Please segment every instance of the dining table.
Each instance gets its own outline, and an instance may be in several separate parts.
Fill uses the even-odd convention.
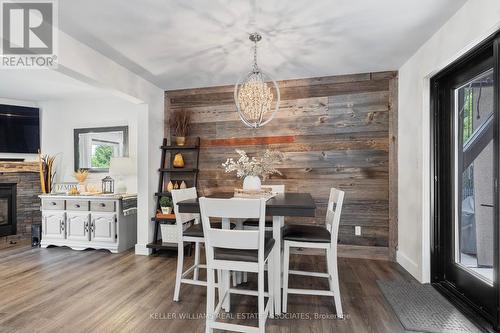
[[[310,193],[299,193],[287,192],[285,193],[277,194],[266,201],[266,216],[272,216],[273,224],[273,237],[275,240],[275,248],[272,253],[273,259],[273,265],[267,269],[273,269],[274,277],[279,277],[274,279],[274,304],[275,314],[282,314],[282,297],[281,293],[282,283],[282,251],[281,230],[285,222],[285,217],[315,217],[316,205]],[[180,213],[200,213],[199,201],[197,198],[178,202],[178,208]],[[206,197],[215,198],[230,198],[234,197],[234,193],[215,193]],[[229,224],[222,227],[229,228]]]

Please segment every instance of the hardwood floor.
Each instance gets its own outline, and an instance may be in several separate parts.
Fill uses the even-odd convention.
[[[25,247],[0,249],[0,332],[174,332],[204,332],[205,288],[196,286],[181,285],[181,302],[172,302],[176,265],[176,254],[172,252],[148,257],[136,255],[131,251],[120,254],[91,250],[80,252],[64,248],[33,249]],[[388,280],[397,279],[409,280],[413,278],[395,263],[360,259],[339,258],[339,271],[344,312],[349,316],[344,320],[328,319],[334,312],[333,300],[325,297],[289,295],[289,313],[282,319],[267,320],[266,332],[404,332],[403,328],[376,285],[376,279]],[[324,257],[302,255],[292,257],[292,267],[325,271]],[[252,313],[256,308],[256,298],[249,296],[231,296],[232,313]],[[302,277],[291,277],[290,286],[303,288],[314,287],[327,288],[327,280]],[[253,287],[253,279],[250,275],[249,287]],[[186,266],[193,258],[187,257]]]

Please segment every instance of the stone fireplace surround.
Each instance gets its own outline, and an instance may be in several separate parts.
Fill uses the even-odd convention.
[[[18,243],[30,243],[31,235],[31,225],[41,223],[40,201],[38,197],[40,193],[40,182],[38,170],[38,164],[35,162],[4,162],[0,161],[0,183],[13,183],[17,184],[17,196],[16,201],[17,207],[16,211],[17,219],[17,231],[15,235],[0,237],[0,248],[11,246],[11,242]]]

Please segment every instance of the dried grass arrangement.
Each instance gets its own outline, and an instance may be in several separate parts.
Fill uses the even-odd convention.
[[[51,193],[53,185],[53,181],[55,177],[56,173],[53,167],[53,164],[55,160],[56,156],[44,155],[39,151],[38,155],[39,163],[39,170],[41,186],[41,190],[43,194]]]
[[[188,136],[189,131],[191,127],[191,113],[188,111],[181,110],[174,112],[171,118],[170,122],[170,126],[173,132],[176,137],[177,145],[184,145],[186,136]],[[178,138],[185,138],[179,140]]]
[[[86,180],[89,174],[89,171],[86,169],[78,169],[74,174],[75,179],[81,184],[83,184]]]

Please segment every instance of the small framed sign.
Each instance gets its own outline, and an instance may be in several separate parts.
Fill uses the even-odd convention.
[[[72,188],[76,188],[78,187],[78,183],[76,182],[62,182],[60,183],[55,183],[54,187],[53,188],[53,193],[68,193]]]

